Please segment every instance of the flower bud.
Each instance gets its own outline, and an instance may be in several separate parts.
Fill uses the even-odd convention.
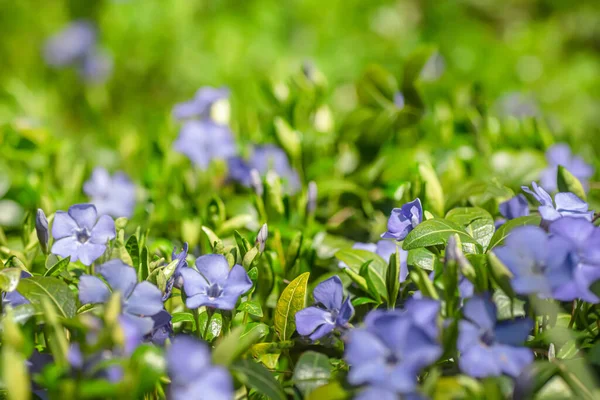
[[[43,252],[46,254],[47,253],[47,249],[49,238],[48,221],[44,212],[42,209],[38,209],[36,214],[35,227],[37,237]]]
[[[268,236],[268,227],[266,223],[262,225],[262,226],[258,233],[256,240],[256,243],[259,247],[259,251],[262,253],[264,251],[266,243]]]

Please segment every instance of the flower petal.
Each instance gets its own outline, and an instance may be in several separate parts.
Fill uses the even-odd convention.
[[[173,384],[180,384],[187,385],[193,380],[198,379],[210,365],[211,356],[208,347],[205,343],[198,340],[190,336],[181,335],[175,337],[172,344],[167,351],[167,356],[166,354],[168,372]]]
[[[90,241],[93,243],[102,244],[106,244],[110,240],[116,237],[115,225],[114,221],[110,216],[106,215],[102,215],[92,230],[90,236]]]
[[[238,265],[234,265],[232,269],[229,272],[227,279],[223,285],[223,296],[236,296],[238,297],[246,292],[252,288],[252,282],[249,277],[246,271],[242,266]]]
[[[85,228],[90,232],[93,228],[97,219],[97,210],[93,204],[77,204],[69,207],[68,213],[78,225],[81,228]]]
[[[157,314],[163,309],[162,294],[159,289],[148,281],[143,281],[135,286],[131,294],[126,301],[124,308],[126,312],[143,316],[151,316]]]
[[[507,345],[514,346],[522,346],[525,342],[529,334],[533,328],[533,322],[527,318],[517,318],[519,319],[498,322],[494,331],[497,342]]]
[[[74,235],[74,232],[79,229],[79,227],[76,222],[67,212],[61,211],[57,211],[54,217],[54,221],[52,225],[52,235],[55,241],[60,239]]]
[[[315,302],[320,303],[329,310],[338,310],[341,308],[343,299],[343,286],[340,279],[336,274],[330,278],[319,283],[313,290],[313,295]]]
[[[501,375],[502,370],[499,364],[502,363],[495,357],[497,357],[496,353],[492,351],[490,347],[486,347],[479,345],[474,345],[462,353],[459,360],[459,367],[461,371],[472,377],[481,378]]]
[[[188,297],[194,296],[200,294],[205,294],[209,284],[205,278],[197,271],[190,267],[184,267],[186,268],[181,268],[180,273],[183,278],[183,287],[185,292]]]
[[[496,321],[496,306],[491,302],[489,298],[482,296],[475,296],[467,301],[463,309],[464,316],[484,330],[490,330],[494,328]]]
[[[113,291],[117,291],[121,292],[123,297],[128,298],[137,283],[137,275],[135,269],[127,265],[120,260],[114,259],[103,264],[97,268],[98,272],[106,279]]]
[[[80,276],[79,285],[79,299],[82,304],[94,304],[106,302],[110,296],[110,292],[106,284],[100,278],[90,275],[85,274]]]
[[[106,250],[106,244],[95,244],[90,241],[82,244],[78,247],[77,254],[78,257],[84,265],[90,265],[96,260],[102,256]]]
[[[51,251],[52,253],[64,258],[70,256],[71,256],[71,262],[76,262],[78,259],[78,251],[81,244],[75,237],[71,236],[67,236],[54,242]]]
[[[206,279],[210,283],[217,283],[224,287],[223,282],[227,279],[230,269],[227,259],[223,255],[217,254],[207,254],[197,258],[195,264],[198,270]]]
[[[497,362],[503,373],[504,373],[514,378],[520,375],[523,370],[534,361],[534,357],[533,353],[530,349],[522,347],[514,347],[506,345],[501,345],[499,344],[491,347]]]
[[[314,307],[309,307],[299,311],[295,315],[296,329],[300,335],[307,336],[314,332],[318,327],[324,324],[331,325],[332,329],[335,325],[332,315],[329,311]]]
[[[336,323],[339,326],[343,326],[347,324],[354,314],[354,308],[351,302],[349,297],[348,296],[342,305],[340,309]]]

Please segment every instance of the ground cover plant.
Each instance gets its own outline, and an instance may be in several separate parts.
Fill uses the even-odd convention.
[[[19,2],[0,1],[0,275],[0,394],[10,400],[115,398],[120,399],[594,399],[599,397],[600,347],[600,186],[599,177],[600,5],[594,1],[571,4],[548,0],[422,2],[413,0],[171,1],[146,0]]]

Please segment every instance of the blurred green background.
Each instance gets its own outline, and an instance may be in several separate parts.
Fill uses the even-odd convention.
[[[18,1],[0,0],[0,132],[2,156],[0,172],[9,182],[3,198],[13,200],[29,211],[40,205],[54,210],[84,199],[80,187],[95,165],[126,171],[142,189],[146,203],[139,215],[157,214],[157,220],[178,219],[177,211],[188,212],[179,197],[182,192],[194,195],[184,176],[189,177],[189,162],[171,150],[179,128],[171,116],[172,105],[188,99],[203,85],[231,87],[231,127],[242,149],[248,143],[274,141],[273,117],[281,115],[295,128],[303,131],[304,157],[300,165],[307,179],[356,174],[350,179],[360,184],[382,187],[390,199],[400,182],[410,178],[412,164],[424,156],[406,151],[422,149],[436,169],[445,188],[451,188],[468,177],[496,177],[515,190],[544,167],[543,150],[556,141],[566,141],[589,161],[597,159],[600,125],[600,1],[521,0],[455,0],[451,1],[381,0],[208,0]],[[382,131],[388,142],[354,124],[356,113],[363,105],[357,91],[366,68],[376,63],[401,85],[410,56],[426,46],[436,48],[441,58],[420,87],[426,110],[420,123]],[[113,73],[104,84],[85,84],[74,70],[47,68],[41,55],[45,40],[75,19],[89,19],[99,26],[100,47],[113,57]],[[514,121],[498,124],[488,118],[502,116],[502,101],[516,92],[542,110],[534,128]],[[277,90],[296,92],[318,122],[307,128],[297,111],[277,100]],[[386,151],[396,161],[378,166],[378,180],[362,181],[361,166],[372,167]],[[495,154],[501,150],[525,149],[525,153]],[[312,67],[320,83],[305,79]],[[446,204],[452,206],[450,198],[460,198],[458,193],[447,193]],[[366,139],[373,147],[363,147],[364,135],[379,139]],[[209,174],[222,177],[222,166]],[[380,195],[371,193],[369,199],[376,202]],[[400,133],[409,126],[413,133]]]

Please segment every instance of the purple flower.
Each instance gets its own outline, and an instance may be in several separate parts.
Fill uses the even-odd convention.
[[[135,186],[125,173],[117,172],[111,177],[105,168],[98,167],[94,169],[91,177],[84,185],[84,192],[88,195],[100,214],[106,214],[116,218],[119,217],[131,217],[134,209],[136,200],[135,195]]]
[[[394,239],[401,242],[423,219],[423,211],[420,199],[417,198],[413,201],[405,204],[400,208],[394,208],[388,221],[387,230],[381,237],[387,239]]]
[[[276,146],[270,145],[255,146],[251,158],[246,162],[240,158],[229,161],[229,173],[231,178],[246,186],[250,186],[251,180],[250,171],[255,168],[261,176],[265,176],[269,170],[273,170],[284,182],[290,195],[296,193],[300,188],[300,181],[297,172],[292,168],[284,151]]]
[[[562,166],[577,178],[578,178],[584,187],[587,188],[588,180],[593,176],[594,172],[593,167],[585,162],[581,157],[573,155],[569,146],[564,143],[560,143],[554,145],[547,150],[546,156],[549,166],[542,172],[541,181],[542,186],[551,191],[557,190],[557,176],[558,166]]]
[[[42,209],[38,209],[36,214],[35,225],[36,234],[41,247],[43,252],[47,254],[47,247],[49,239],[48,221],[44,212]]]
[[[229,89],[225,87],[218,88],[208,87],[201,87],[196,93],[193,99],[176,105],[173,109],[173,114],[176,119],[183,120],[193,118],[210,118],[210,110],[213,104],[223,99],[227,99],[230,94]]]
[[[428,399],[416,392],[412,393],[403,393],[401,397],[399,397],[394,390],[386,389],[374,386],[370,386],[361,391],[355,396],[354,395],[353,400],[419,400],[423,400]]]
[[[122,300],[122,317],[136,325],[142,335],[150,333],[155,323],[150,317],[158,313],[163,309],[162,294],[159,289],[148,281],[137,283],[137,275],[135,269],[125,264],[120,260],[116,259],[107,262],[96,269],[108,283],[109,287],[101,280],[95,276],[85,274],[80,277],[79,288],[79,299],[82,304],[92,304],[105,303],[110,298],[111,292],[119,292]]]
[[[183,287],[187,297],[186,302],[186,306],[191,309],[195,309],[203,306],[226,310],[232,310],[237,302],[239,297],[246,292],[252,287],[252,283],[247,273],[243,267],[236,264],[230,269],[227,260],[223,255],[217,254],[209,254],[198,257],[195,262],[198,272],[192,268],[181,268],[181,275],[183,278]]]
[[[461,354],[459,365],[461,371],[475,378],[481,378],[505,374],[516,378],[534,359],[532,351],[522,346],[533,326],[532,321],[526,318],[497,322],[496,306],[485,296],[476,296],[467,301],[463,309],[464,320],[459,322],[459,332],[457,347]]]
[[[343,298],[343,288],[341,280],[338,276],[334,276],[316,285],[312,295],[317,305],[306,308],[297,312],[295,316],[296,322],[296,329],[300,335],[307,336],[312,340],[319,339],[333,331],[336,327],[343,329],[347,328],[348,322],[354,314],[354,310],[349,297]]]
[[[552,221],[565,216],[569,216],[579,218],[584,218],[591,222],[593,215],[593,211],[588,211],[588,204],[572,193],[568,192],[557,193],[554,198],[554,203],[548,193],[534,182],[532,182],[532,190],[525,186],[522,187],[522,190],[531,195],[541,204],[538,209],[544,221]]]
[[[417,376],[422,369],[436,361],[442,353],[441,347],[415,322],[415,316],[411,312],[383,311],[374,310],[365,319],[365,327],[351,330],[346,337],[345,358],[350,366],[348,381],[353,385],[366,385],[404,395],[413,393],[417,385]]]
[[[234,391],[232,379],[228,371],[224,367],[212,365],[210,352],[207,344],[189,336],[177,336],[167,351],[167,365],[168,373],[171,379],[170,392],[170,397],[174,400],[200,399],[223,400],[233,399]]]
[[[500,115],[504,117],[513,117],[521,119],[535,117],[540,114],[538,106],[535,100],[530,96],[517,92],[511,92],[504,95],[496,101],[495,107]]]
[[[116,237],[115,225],[113,219],[107,215],[103,215],[98,218],[97,211],[94,205],[90,204],[77,204],[70,207],[68,212],[60,211],[56,212],[52,228],[52,235],[55,241],[52,247],[51,252],[62,257],[66,257],[70,256],[72,262],[79,260],[85,265],[90,265],[104,253],[107,246],[107,242]]]
[[[173,334],[173,326],[171,321],[172,317],[166,310],[161,310],[156,314],[151,317],[154,323],[154,325],[151,332],[147,335],[145,339],[152,342],[153,344],[163,346],[168,338],[171,338]]]
[[[237,151],[232,133],[227,126],[220,125],[208,119],[199,121],[193,120],[185,122],[181,129],[179,136],[174,144],[175,150],[187,156],[194,164],[202,169],[206,169],[213,159],[227,159],[235,155]]]
[[[497,247],[494,252],[499,259],[506,265],[513,275],[511,284],[517,294],[538,294],[566,301],[577,297],[577,292],[574,287],[573,276],[573,267],[569,257],[571,247],[568,242],[557,236],[549,237],[543,229],[535,226],[522,226],[514,229],[507,238],[504,246]]]
[[[528,216],[529,214],[529,207],[526,197],[520,194],[500,204],[499,208],[502,216],[508,220],[511,220],[519,217]]]
[[[181,270],[188,267],[187,259],[188,251],[188,244],[187,242],[183,244],[181,252],[177,254],[176,252],[176,248],[173,249],[172,254],[172,261],[178,260],[174,270],[174,271],[171,277],[167,283],[165,292],[163,296],[163,301],[165,301],[170,297],[173,287],[180,289],[183,287],[183,278],[181,275]]]
[[[570,282],[569,289],[576,294],[571,297],[579,297],[584,300],[591,303],[599,303],[600,299],[590,290],[590,285],[600,279],[600,228],[596,227],[589,221],[579,218],[564,217],[553,222],[549,228],[550,234],[566,241],[570,244],[572,250],[569,255],[571,263],[575,266],[574,275],[574,281]],[[564,300],[571,300],[570,297]]]
[[[86,80],[97,81],[104,79],[110,74],[112,67],[112,61],[97,49],[97,33],[93,24],[87,21],[80,20],[70,24],[60,32],[49,38],[46,43],[44,49],[44,57],[48,66],[57,67],[76,66],[81,76]]]
[[[48,65],[56,67],[62,67],[71,65],[82,60],[92,51],[95,46],[97,38],[96,31],[93,25],[87,21],[80,20],[73,22],[61,31],[48,39],[45,45],[44,52],[45,59]]]

